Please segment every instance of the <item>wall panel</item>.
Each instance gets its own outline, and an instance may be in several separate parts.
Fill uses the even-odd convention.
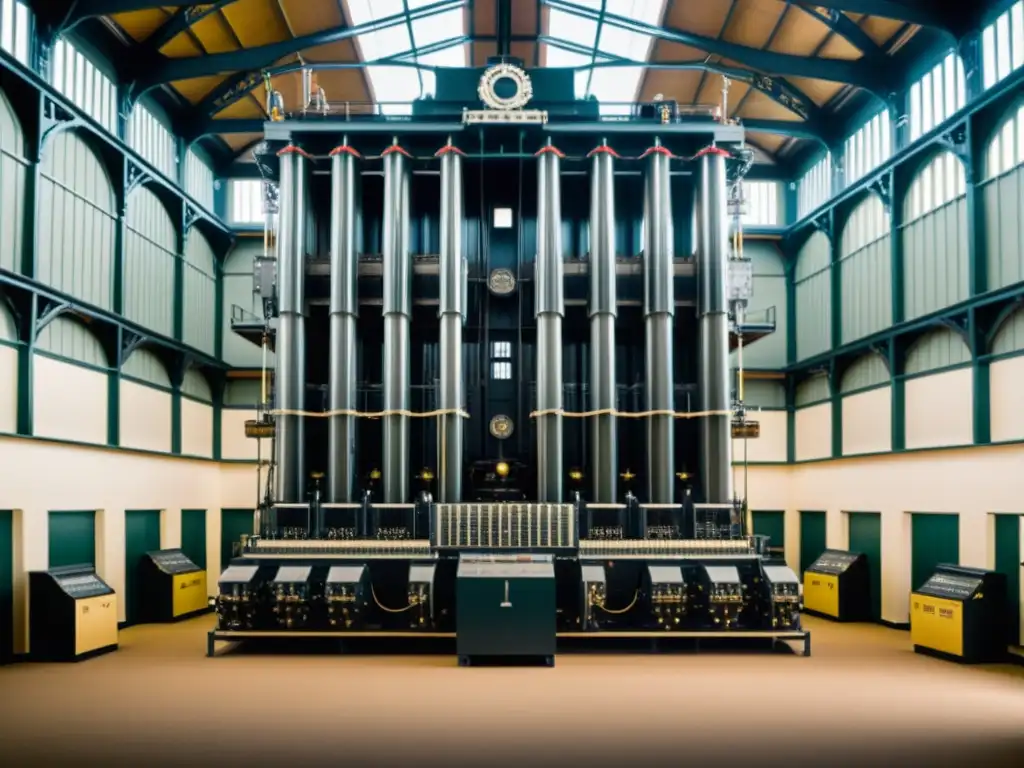
[[[186,242],[183,295],[184,305],[184,317],[183,342],[210,355],[214,354],[214,330],[217,320],[215,316],[216,306],[216,258],[212,247],[203,233],[194,227],[188,234]]]
[[[904,264],[904,308],[906,321],[914,319],[967,299],[969,294],[969,229],[967,220],[966,189],[963,165],[951,153],[941,153],[924,167],[911,185],[904,203],[904,225],[902,229]]]
[[[271,440],[259,440],[247,438],[244,433],[244,425],[246,420],[255,419],[257,415],[255,408],[251,410],[232,408],[224,408],[221,413],[221,457],[226,460],[256,460],[262,443],[262,455],[264,459],[270,458]]]
[[[798,462],[831,457],[832,453],[832,421],[831,404],[827,402],[797,410],[795,414],[795,457]]]
[[[797,257],[795,276],[796,308],[796,352],[798,361],[828,351],[831,347],[831,324],[832,320],[831,291],[831,245],[827,237],[821,232],[816,232],[801,249]]]
[[[960,564],[960,523],[958,514],[942,514],[912,513],[911,565],[911,590],[917,590],[933,574],[936,566],[940,564]]]
[[[17,333],[13,317],[4,305],[0,303],[0,433],[15,433],[17,428],[18,392],[18,351],[16,347]]]
[[[21,261],[24,235],[25,195],[28,166],[25,156],[24,135],[17,117],[4,93],[0,89],[0,210],[3,214],[0,218],[0,268],[14,272],[21,272]]]
[[[110,178],[101,160],[79,134],[73,131],[61,131],[48,140],[40,166],[38,222],[37,277],[41,281],[76,298],[107,310],[113,309],[113,264],[116,225],[115,196]]]
[[[1004,359],[990,363],[990,435],[993,442],[1024,439],[1024,390],[1021,385],[1024,380],[1024,354]],[[1024,309],[1019,309],[1000,326],[992,345],[992,353],[996,355],[1009,355],[1024,351]]]
[[[231,329],[232,310],[243,312],[251,319],[262,318],[262,307],[259,298],[253,295],[253,259],[264,251],[262,240],[255,238],[240,238],[226,258],[224,266],[224,317],[219,320],[223,325],[223,359],[229,364],[236,367],[259,368],[262,363],[262,352],[258,347],[234,333]],[[267,363],[271,368],[274,363],[274,353],[267,353]]]
[[[107,443],[108,378],[106,374],[36,353],[34,357],[33,396],[33,423],[35,436],[98,444]],[[69,397],[69,392],[73,392],[75,397]]]
[[[803,572],[811,566],[827,547],[827,513],[823,511],[800,511],[800,556],[799,573],[802,579]]]
[[[886,452],[891,450],[892,418],[892,396],[890,387],[887,386],[850,395],[844,396],[842,416],[843,434],[842,447],[843,455],[850,456],[860,454]]]
[[[48,515],[48,558],[47,567],[52,568],[83,564],[97,565],[96,548],[96,513],[93,509],[86,511],[50,511]]]
[[[848,343],[888,328],[892,324],[890,215],[878,195],[870,194],[852,212],[843,230],[840,249],[840,275],[842,298],[841,336],[843,343]]]
[[[751,413],[748,418],[760,422],[760,438],[746,440],[734,439],[732,451],[733,462],[737,464],[745,460],[750,463],[779,462],[787,462],[788,430],[788,414],[784,409]]]
[[[906,421],[905,426],[905,444],[907,449],[967,445],[973,443],[972,382],[972,372],[968,368],[908,380],[905,384]]]
[[[122,379],[120,383],[121,410],[120,415],[120,443],[121,447],[170,453],[171,448],[172,421],[170,393],[128,380]]]
[[[148,187],[143,186],[135,189],[129,196],[125,222],[124,313],[127,318],[151,330],[168,337],[173,336],[174,277],[177,246],[177,233],[173,219],[159,198]]]
[[[744,256],[751,258],[753,270],[753,293],[746,315],[751,322],[763,322],[773,316],[776,324],[775,332],[744,348],[743,359],[744,369],[779,369],[787,366],[786,346],[788,315],[785,271],[781,255],[773,243],[761,241],[752,241],[744,244]],[[738,353],[732,352],[731,359],[734,368],[739,366]]]
[[[210,458],[213,454],[213,430],[214,408],[210,405],[183,398],[181,404],[181,449],[183,454]]]

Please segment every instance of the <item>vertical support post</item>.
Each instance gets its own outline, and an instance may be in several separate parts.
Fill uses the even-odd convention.
[[[305,353],[304,292],[307,155],[297,147],[290,145],[279,152],[281,197],[280,230],[278,245],[278,330],[276,347],[275,392],[275,409],[283,411],[303,411],[305,398]],[[276,416],[275,463],[275,501],[293,503],[303,502],[305,483],[304,450],[304,422],[301,416],[287,413]]]
[[[698,251],[697,256],[699,349],[698,368],[700,411],[727,411],[730,407],[729,325],[727,295],[727,259],[728,229],[725,151],[711,148],[704,151],[700,163],[700,189],[698,219]],[[702,485],[706,501],[710,503],[729,503],[733,501],[732,470],[731,419],[729,415],[706,416],[700,420],[701,433]]]
[[[564,499],[563,446],[563,417],[560,412],[564,408],[563,378],[562,326],[564,315],[564,292],[560,171],[561,152],[550,143],[538,152],[536,288],[535,293],[536,302],[537,348],[536,352],[537,410],[555,412],[538,417],[537,432],[537,497],[540,502],[561,503]]]
[[[615,327],[617,312],[614,187],[613,164],[617,154],[604,142],[587,156],[591,161],[590,256],[590,389],[591,395],[590,410],[613,411],[617,408]],[[618,462],[617,457],[617,422],[615,414],[608,413],[591,418],[593,501],[600,503],[617,503]]]
[[[408,154],[396,140],[383,154],[384,178],[383,245],[384,397],[384,409],[388,411],[407,411],[409,407],[410,385],[411,267],[409,221],[410,212]],[[383,490],[385,503],[406,503],[409,492],[409,416],[400,414],[384,416],[383,451]]]
[[[645,153],[647,160],[644,201],[644,301],[646,348],[645,359],[645,385],[646,411],[674,411],[673,352],[674,288],[673,281],[674,237],[670,177],[670,152],[657,143]],[[650,503],[664,504],[674,502],[675,478],[674,416],[656,415],[647,419],[647,496]]]
[[[440,299],[438,313],[440,324],[440,408],[447,411],[460,410],[465,406],[462,362],[462,336],[465,308],[465,265],[463,251],[463,228],[464,218],[462,152],[452,145],[450,140],[437,154],[441,157],[440,246]],[[461,416],[456,413],[445,413],[438,418],[437,451],[439,466],[439,501],[446,503],[456,503],[462,501],[463,453],[463,426]]]
[[[357,351],[356,339],[358,267],[358,237],[360,218],[358,153],[348,145],[347,139],[331,152],[330,303],[329,406],[330,411],[356,411]],[[330,503],[351,502],[355,476],[355,444],[357,433],[355,415],[339,414],[328,417],[328,481],[325,500]]]

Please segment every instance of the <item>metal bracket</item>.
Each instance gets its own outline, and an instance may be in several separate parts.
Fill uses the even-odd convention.
[[[184,233],[186,238],[193,225],[199,220],[204,217],[201,211],[190,204],[190,203],[185,202],[184,219]]]
[[[938,143],[947,149],[965,163],[965,167],[969,167],[970,159],[970,154],[968,142],[967,122],[961,122],[939,137]]]
[[[79,118],[68,111],[56,101],[44,96],[42,114],[40,136],[40,149],[44,147],[51,134],[59,130],[71,128],[83,124]]]
[[[868,186],[869,190],[877,194],[881,199],[886,209],[891,211],[892,207],[891,178],[887,173],[872,180]]]
[[[123,335],[120,353],[119,367],[126,360],[130,357],[130,355],[146,342],[147,337],[126,330]]]
[[[947,328],[960,336],[967,344],[969,348],[973,348],[971,344],[968,327],[969,323],[967,318],[960,319],[953,317],[943,318],[937,321],[937,326]]]
[[[71,309],[71,304],[67,302],[61,302],[51,301],[46,303],[42,311],[38,316],[35,329],[36,336],[51,322],[61,314]]]
[[[141,166],[133,162],[129,159],[127,162],[127,183],[124,196],[126,207],[128,198],[134,190],[143,185],[152,178],[150,174]]]

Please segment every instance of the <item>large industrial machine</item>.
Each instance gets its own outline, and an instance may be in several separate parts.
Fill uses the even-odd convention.
[[[744,318],[753,282],[739,227],[744,176],[752,165],[741,126],[722,118],[722,107],[688,108],[660,99],[610,119],[595,100],[575,100],[572,70],[533,70],[506,56],[481,69],[437,70],[436,93],[399,118],[338,114],[305,74],[307,104],[288,115],[272,86],[264,142],[254,155],[266,182],[266,248],[253,270],[265,317],[234,323],[235,330],[274,354],[272,379],[265,373],[262,411],[246,431],[273,446],[269,478],[252,535],[221,577],[214,641],[285,635],[347,637],[452,638],[463,663],[486,656],[535,656],[550,663],[555,649],[583,639],[721,639],[800,640],[809,654],[809,634],[800,628],[800,581],[784,564],[771,564],[734,487],[733,440],[757,437],[729,353],[772,329]]]

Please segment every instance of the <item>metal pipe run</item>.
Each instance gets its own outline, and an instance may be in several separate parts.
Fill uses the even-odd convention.
[[[674,411],[673,325],[675,304],[674,295],[674,241],[670,181],[670,167],[671,153],[658,143],[646,153],[646,170],[644,200],[644,240],[643,247],[645,290],[644,296],[646,348],[645,365],[646,411]],[[647,421],[648,503],[667,504],[674,501],[674,418],[670,415],[655,415]]]
[[[590,257],[590,386],[592,410],[615,410],[617,405],[615,352],[616,288],[615,220],[613,176],[615,152],[604,143],[589,154],[591,162]],[[612,413],[592,417],[592,449],[593,503],[613,503],[617,501],[617,441],[616,418]]]
[[[359,182],[358,153],[347,145],[347,138],[331,155],[329,370],[329,411],[356,410],[357,354],[356,327],[358,315],[358,235],[360,227]],[[355,446],[357,434],[356,418],[352,415],[330,415],[328,422],[328,482],[325,502],[338,503],[351,502],[355,476]]]
[[[699,357],[698,366],[700,411],[727,411],[730,407],[729,323],[727,294],[728,222],[725,152],[711,148],[701,157],[697,223],[698,235],[697,270],[698,290]],[[701,438],[702,482],[706,503],[729,503],[733,502],[731,420],[730,415],[714,415],[700,419]]]
[[[463,467],[463,431],[462,418],[454,412],[464,408],[464,385],[462,365],[462,336],[465,308],[465,266],[463,248],[463,228],[464,220],[462,151],[449,144],[438,152],[441,159],[440,244],[440,297],[438,314],[440,322],[440,408],[449,412],[440,416],[438,421],[439,501],[444,504],[461,502]]]
[[[564,314],[564,295],[561,226],[560,160],[563,155],[550,143],[538,152],[536,285],[537,371],[537,411],[555,411],[537,418],[537,501],[549,503],[560,503],[564,500],[563,479],[563,417],[559,412],[563,407],[562,325]]]
[[[275,410],[296,412],[305,409],[305,351],[304,282],[306,247],[305,231],[308,170],[306,155],[297,147],[289,146],[280,151],[280,198],[277,266],[278,278],[278,326],[276,346],[275,391]],[[275,501],[282,503],[304,502],[305,489],[304,423],[301,417],[286,413],[276,417],[275,459],[276,469]]]
[[[409,179],[408,161],[411,156],[399,146],[396,138],[393,145],[382,153],[384,173],[383,242],[382,248],[384,344],[383,351],[384,411],[408,411],[410,398],[410,357],[411,283]],[[409,494],[409,416],[394,414],[383,417],[383,494],[385,503],[405,503]]]

